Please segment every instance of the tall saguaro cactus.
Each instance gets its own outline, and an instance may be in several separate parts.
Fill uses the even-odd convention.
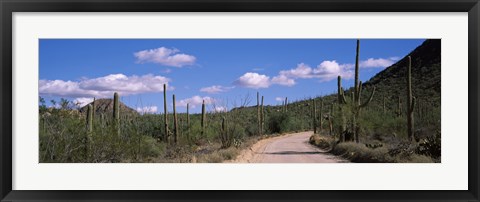
[[[84,144],[85,148],[84,146],[85,158],[87,162],[89,159],[89,152],[88,150],[90,142],[90,136],[92,135],[93,129],[93,111],[92,106],[90,103],[87,108],[87,115],[86,120],[87,134],[85,135]]]
[[[87,132],[90,133],[93,131],[93,111],[94,111],[92,106],[93,105],[89,104],[87,110],[87,115],[86,119],[87,125],[86,123],[87,127]]]
[[[355,142],[359,143],[359,130],[360,128],[357,122],[361,109],[367,106],[371,101],[375,92],[375,87],[373,87],[373,89],[367,101],[363,103],[361,103],[361,99],[362,83],[359,79],[359,56],[360,42],[361,41],[357,40],[356,52],[355,71],[355,80],[353,98],[354,102],[352,104],[353,117],[352,122],[352,126],[353,126],[352,130],[354,134]]]
[[[202,103],[202,110],[201,123],[202,133],[201,131],[202,136],[205,135],[205,126],[206,122],[205,118],[206,120],[206,116],[205,112],[206,114],[205,104],[205,100],[203,100]]]
[[[261,99],[261,115],[260,113],[261,117],[260,115],[261,119],[261,125],[260,132],[261,130],[260,134],[263,135],[264,129],[265,116],[264,115],[264,96],[262,96]]]
[[[284,111],[287,112],[288,98],[289,97],[285,97],[284,107]]]
[[[410,141],[413,141],[415,137],[414,136],[414,115],[413,115],[415,104],[415,97],[413,97],[412,92],[412,85],[411,66],[411,58],[412,57],[408,56],[408,67],[407,84],[407,117],[408,133],[408,137]]]
[[[168,144],[169,142],[169,136],[168,119],[168,114],[167,103],[167,99],[166,95],[167,87],[165,83],[163,86],[164,103],[164,126],[165,140]]]
[[[113,118],[115,122],[118,122],[120,113],[119,106],[119,96],[117,92],[115,92],[114,95],[113,114]]]
[[[117,135],[121,134],[120,133],[120,115],[119,100],[119,96],[117,92],[115,92],[114,95],[114,99],[113,116],[115,127],[117,131]]]
[[[345,141],[344,132],[345,130],[346,132],[346,120],[345,115],[343,109],[343,105],[347,103],[346,101],[345,94],[344,90],[341,83],[341,78],[340,74],[337,78],[337,96],[339,115],[341,120],[340,137],[339,136],[341,142]]]
[[[323,129],[323,99],[321,99],[320,108],[319,116],[320,120],[320,124],[319,129],[320,133]]]
[[[314,133],[315,135],[317,132],[317,122],[316,103],[315,99],[312,99],[312,122]]]
[[[177,144],[178,133],[179,133],[178,127],[178,123],[176,109],[176,105],[175,94],[172,95],[173,101],[173,105],[174,121],[174,143]]]
[[[260,99],[259,92],[257,92],[257,124],[258,134],[261,135],[261,121],[260,106]]]
[[[187,118],[186,123],[187,121],[187,139],[189,139],[190,135],[190,123],[189,108],[189,103],[187,103],[187,109],[186,114]]]
[[[333,102],[331,106],[330,113],[328,118],[329,124],[329,132],[330,136],[333,136],[333,121],[334,111],[334,107],[335,103]]]

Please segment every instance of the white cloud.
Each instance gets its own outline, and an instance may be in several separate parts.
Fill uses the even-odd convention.
[[[91,97],[104,98],[113,96],[113,92],[117,92],[122,96],[153,92],[163,92],[163,84],[167,84],[171,79],[161,76],[157,76],[150,74],[139,76],[134,75],[132,76],[128,76],[121,74],[111,74],[106,76],[90,79],[84,79],[80,81],[46,80],[39,80],[39,89],[40,95],[82,98]],[[169,87],[169,90],[174,88]]]
[[[280,76],[276,76],[271,79],[271,83],[274,84],[276,84],[286,86],[292,86],[296,84],[294,79],[288,78],[287,76],[283,75],[278,75]]]
[[[284,101],[284,98],[282,97],[276,97],[275,100],[277,101],[281,101],[279,102]]]
[[[213,108],[213,111],[216,112],[227,112],[227,108],[225,107],[219,106],[215,106],[217,107]]]
[[[249,72],[245,74],[234,82],[235,84],[246,87],[258,89],[259,88],[267,88],[271,85],[274,84],[286,86],[292,86],[296,84],[296,79],[318,79],[323,82],[329,81],[335,79],[339,76],[345,79],[353,78],[354,74],[354,64],[349,63],[341,64],[334,60],[325,60],[319,64],[315,69],[304,63],[299,63],[294,69],[284,70],[280,71],[277,76],[275,76],[271,79],[267,76]],[[370,58],[364,61],[360,61],[360,68],[384,68],[389,66],[399,59],[398,57],[391,57],[387,59],[381,58],[373,59],[375,58]]]
[[[361,61],[359,65],[362,68],[384,68],[390,66],[396,62],[396,57],[392,57],[387,59],[381,58],[376,59],[374,58],[370,58],[364,61]]]
[[[244,87],[249,88],[259,89],[260,88],[268,88],[270,85],[270,79],[268,76],[259,74],[257,73],[247,72],[235,81],[234,84]]]
[[[158,109],[158,107],[156,106],[147,106],[140,108],[141,107],[137,107],[136,110],[138,112],[142,114],[150,114],[157,113]]]
[[[213,85],[215,86],[205,87],[200,89],[200,92],[205,92],[210,94],[214,94],[222,92],[225,92],[232,89],[233,88],[235,87],[226,87],[218,85]]]
[[[335,79],[340,75],[344,78],[352,78],[354,72],[351,69],[351,65],[349,64],[339,64],[334,60],[332,61],[324,61],[317,66],[313,71],[315,76],[313,77],[318,78],[322,81],[329,81]]]
[[[215,99],[207,96],[206,97],[202,97],[197,95],[190,98],[184,99],[176,102],[176,105],[182,107],[186,107],[188,103],[190,108],[196,108],[197,106],[201,106],[203,101],[205,101],[205,104],[211,104],[215,102]]]
[[[82,98],[77,98],[73,100],[74,105],[75,104],[78,103],[80,107],[82,107],[92,102],[93,102],[93,98],[87,97],[80,97]]]
[[[164,47],[159,47],[161,48],[145,50],[133,53],[137,60],[138,63],[145,63],[149,62],[169,66],[178,67],[182,67],[188,65],[192,65],[196,62],[196,57],[194,56],[181,53],[178,49],[171,49]]]
[[[306,64],[302,63],[298,64],[295,68],[288,70],[283,70],[279,72],[278,76],[273,77],[271,81],[272,84],[275,84],[287,86],[292,86],[296,84],[295,79],[307,79],[316,78],[322,81],[329,81],[335,79],[339,75],[346,78],[351,78],[354,72],[350,70],[351,66],[350,64],[339,64],[334,60],[332,61],[324,61],[315,68],[313,68]]]
[[[297,64],[297,67],[293,69],[280,71],[279,75],[282,75],[291,78],[312,78],[312,68],[307,65],[303,63],[299,63],[301,64]]]

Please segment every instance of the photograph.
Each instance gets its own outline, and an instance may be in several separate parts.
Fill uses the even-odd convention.
[[[367,38],[285,38],[151,38],[126,39],[91,38],[39,38],[38,116],[39,163],[302,163],[441,163],[441,39],[429,38],[389,38],[385,39]]]

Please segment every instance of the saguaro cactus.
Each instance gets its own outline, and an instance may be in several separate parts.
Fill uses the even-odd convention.
[[[330,136],[333,136],[333,121],[334,111],[334,107],[335,103],[332,103],[329,116],[328,115],[329,127],[329,132]]]
[[[314,133],[315,135],[317,132],[317,121],[316,104],[315,99],[312,99],[312,122]]]
[[[260,134],[263,135],[264,129],[265,116],[264,115],[264,96],[262,96],[261,99],[261,115],[260,113],[261,117],[260,115],[261,119],[261,123]]]
[[[113,117],[114,121],[117,122],[119,121],[120,114],[119,105],[119,96],[117,92],[115,92],[114,95]]]
[[[165,83],[163,86],[164,103],[164,126],[165,140],[168,144],[169,140],[169,136],[168,119],[168,115],[167,102],[166,93],[167,87]]]
[[[346,130],[346,119],[343,108],[343,105],[347,103],[346,101],[345,94],[344,90],[341,83],[341,76],[338,76],[337,79],[337,96],[339,115],[341,120],[340,133],[340,141],[345,141],[344,133]]]
[[[117,135],[120,134],[120,115],[119,100],[119,96],[117,92],[115,92],[114,95],[114,100],[113,115],[114,123],[117,131]]]
[[[231,146],[231,145],[232,139],[231,141],[230,134],[228,132],[228,127],[227,122],[225,117],[222,118],[221,129],[221,140],[222,148],[227,148]]]
[[[375,87],[373,87],[373,89],[369,98],[366,102],[362,103],[360,98],[361,96],[362,87],[362,83],[359,79],[359,54],[360,42],[361,41],[357,40],[356,54],[355,69],[355,83],[353,97],[354,101],[352,104],[353,117],[352,122],[352,126],[353,126],[352,130],[354,134],[355,142],[359,143],[359,130],[360,128],[357,122],[361,109],[367,106],[371,101],[375,92]]]
[[[321,99],[319,116],[320,120],[320,124],[319,131],[321,132],[323,129],[323,99]]]
[[[87,108],[86,126],[87,130],[87,134],[85,135],[84,144],[85,161],[88,161],[89,159],[89,152],[88,150],[90,141],[89,141],[93,131],[93,111],[92,106],[90,103]]]
[[[261,135],[261,121],[260,106],[260,101],[259,92],[257,92],[257,120],[258,134]]]
[[[87,132],[90,133],[93,131],[93,111],[94,111],[92,106],[93,105],[89,104],[87,110],[86,124],[87,126]]]
[[[202,136],[205,135],[205,126],[206,122],[205,118],[206,120],[206,116],[205,112],[206,114],[205,105],[205,100],[203,100],[202,103],[202,112],[201,121],[202,133],[201,131]]]
[[[284,107],[284,111],[287,112],[288,98],[289,97],[285,97]]]
[[[414,98],[412,94],[412,90],[411,63],[411,58],[412,57],[408,56],[407,84],[407,123],[408,127],[407,132],[408,130],[408,137],[410,141],[413,141],[415,137],[414,136],[414,117],[413,112],[414,114],[415,100],[415,96]]]
[[[186,123],[187,121],[187,139],[189,139],[190,133],[190,124],[189,109],[189,103],[187,103],[187,109],[186,113],[187,117]]]
[[[177,144],[178,132],[179,134],[178,126],[178,122],[177,118],[176,107],[175,94],[172,95],[173,101],[173,105],[174,121],[174,143]]]

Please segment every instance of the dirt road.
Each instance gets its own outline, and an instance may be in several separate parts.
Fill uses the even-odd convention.
[[[309,144],[308,141],[313,132],[300,132],[262,140],[256,143],[250,148],[243,151],[233,162],[236,163],[331,163],[348,162],[340,158],[327,153],[320,149]]]

